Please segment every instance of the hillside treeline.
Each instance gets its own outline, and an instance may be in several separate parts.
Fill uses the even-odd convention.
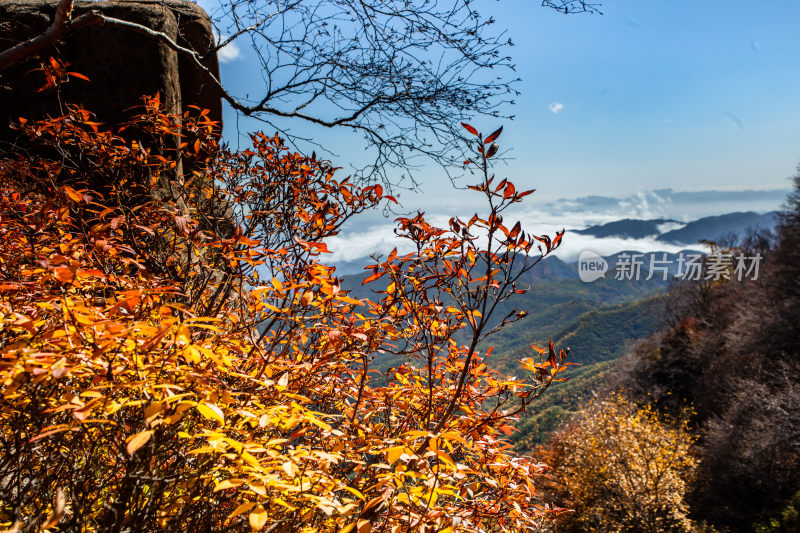
[[[732,531],[787,532],[800,531],[798,519],[800,480],[800,356],[800,171],[775,234],[750,235],[732,254],[763,255],[756,280],[707,281],[675,286],[667,298],[664,328],[640,343],[619,361],[616,371],[609,377],[608,388],[625,396],[599,400],[555,435],[541,452],[548,463],[554,465],[552,491],[561,497],[561,504],[576,511],[563,514],[558,531]],[[653,407],[655,414],[642,418],[636,439],[625,437],[643,445],[630,445],[614,460],[619,472],[610,469],[602,474],[603,489],[589,496],[584,475],[600,454],[607,454],[620,441],[619,432],[638,416],[635,405]],[[671,521],[676,493],[685,504],[688,521]],[[598,437],[597,449],[576,455],[575,450],[587,448],[587,433]],[[639,488],[622,499],[619,492],[624,484]],[[686,483],[666,486],[662,481],[677,476]],[[578,491],[575,479],[584,480]],[[622,416],[609,420],[609,413]],[[632,404],[620,409],[619,402]],[[608,402],[617,405],[609,412]]]

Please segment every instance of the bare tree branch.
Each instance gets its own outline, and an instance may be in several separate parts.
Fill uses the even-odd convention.
[[[71,20],[71,16],[73,5],[73,0],[59,0],[53,22],[44,33],[14,46],[0,53],[0,71],[22,60],[35,54],[41,50],[57,42],[64,34]]]
[[[598,9],[600,5],[599,3],[591,3],[584,0],[542,0],[542,6],[552,8],[565,14],[586,12],[602,14]]]
[[[81,27],[94,24],[112,25],[146,35],[191,60],[236,112],[270,122],[269,116],[283,123],[301,122],[327,128],[343,127],[363,136],[371,162],[354,168],[356,177],[382,180],[385,184],[417,187],[413,174],[430,161],[441,166],[449,177],[466,157],[459,123],[481,115],[497,118],[511,118],[504,111],[516,95],[514,65],[506,50],[514,44],[501,32],[492,34],[490,26],[496,21],[473,7],[473,0],[218,0],[218,8],[210,13],[218,42],[204,50],[191,50],[166,34],[133,22],[110,17],[95,9],[71,20],[72,0],[60,0],[53,24],[41,35],[0,53],[0,70],[39,51]],[[203,59],[238,40],[249,39],[254,58],[260,63],[263,86],[251,85],[246,90],[262,92],[256,98],[232,93],[203,63]],[[565,13],[598,12],[596,4],[578,0],[543,0],[542,5]],[[288,140],[302,149],[302,137],[289,134]]]

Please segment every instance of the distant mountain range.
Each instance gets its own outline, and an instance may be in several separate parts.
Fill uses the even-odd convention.
[[[737,212],[716,216],[705,217],[686,223],[675,220],[662,218],[645,220],[639,219],[624,219],[579,230],[570,230],[575,233],[602,238],[612,237],[634,239],[652,237],[659,241],[671,244],[689,246],[696,245],[700,240],[721,241],[729,241],[732,235],[739,240],[751,232],[758,230],[773,230],[778,222],[778,213],[774,211],[763,214],[750,211],[748,212]]]
[[[585,228],[568,230],[564,241],[570,241],[570,234],[585,235],[579,243],[587,249],[593,249],[592,242],[586,242],[586,237],[602,239],[623,239],[632,241],[628,243],[607,243],[600,247],[603,255],[617,255],[622,251],[651,252],[659,252],[658,243],[664,243],[664,249],[675,251],[675,246],[685,249],[704,250],[698,245],[701,240],[712,241],[725,245],[739,244],[743,238],[755,230],[774,230],[778,221],[778,212],[772,211],[761,214],[751,211],[703,217],[687,223],[668,218],[643,219],[627,218]],[[364,273],[364,266],[374,263],[369,257],[361,257],[350,261],[339,260],[334,262],[339,276],[360,275]],[[540,265],[540,269],[544,271],[551,269],[559,270],[565,275],[565,267],[554,264]],[[574,262],[577,258],[577,254],[573,256],[568,253],[563,257],[569,262]],[[386,255],[387,249],[376,249],[369,251]],[[566,275],[574,276],[574,271]]]
[[[509,325],[478,347],[483,352],[492,344],[495,352],[489,364],[504,375],[520,375],[519,359],[531,356],[531,344],[544,347],[551,340],[561,348],[571,348],[569,361],[581,364],[567,372],[570,381],[556,384],[545,395],[535,400],[520,420],[514,440],[520,450],[529,451],[544,440],[548,433],[562,424],[602,386],[618,359],[630,345],[658,330],[666,317],[663,295],[673,282],[663,279],[656,265],[668,263],[668,274],[676,275],[678,253],[656,252],[642,253],[634,249],[648,237],[668,245],[685,247],[683,253],[702,249],[699,240],[711,240],[734,244],[729,235],[736,234],[739,240],[753,230],[773,230],[778,222],[778,213],[735,212],[724,215],[706,217],[687,223],[669,219],[625,219],[572,232],[599,238],[615,238],[630,239],[630,249],[604,256],[609,270],[602,279],[587,283],[580,280],[578,263],[553,256],[547,257],[519,280],[519,285],[531,287],[528,292],[515,296],[497,308],[497,317],[505,316],[512,308],[524,309],[529,313],[526,319]],[[371,291],[383,289],[382,281],[363,287],[361,281],[370,274],[357,266],[358,262],[337,265],[337,272],[343,275],[342,286],[357,298],[380,298]],[[630,261],[632,255],[640,256],[641,275],[634,279],[615,276],[615,270],[622,260]],[[405,362],[405,358],[382,356],[373,361],[373,368],[382,371]],[[652,267],[657,274],[651,277],[648,272]],[[457,335],[457,342],[466,341]]]

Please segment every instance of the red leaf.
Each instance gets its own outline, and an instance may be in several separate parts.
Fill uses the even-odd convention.
[[[515,186],[510,182],[509,181],[504,191],[504,198],[508,198],[513,197],[516,191]]]
[[[501,127],[487,137],[484,141],[485,144],[489,144],[491,143],[498,138],[501,133],[503,129],[502,125]]]
[[[398,202],[393,196],[385,195],[387,196],[383,196],[383,198],[387,199],[397,204]]]
[[[551,367],[556,367],[557,363],[557,358],[555,353],[553,341],[551,340],[549,344],[549,354],[548,361]]]
[[[84,75],[77,72],[67,72],[66,74],[70,75],[70,76],[85,80],[86,81],[91,81],[89,80],[91,79]]]
[[[468,124],[462,122],[461,125],[468,131],[474,135],[479,135],[478,131],[472,126]]]
[[[554,249],[555,248],[561,240],[565,232],[563,229],[561,232],[557,232],[556,236],[553,240],[551,245]]]

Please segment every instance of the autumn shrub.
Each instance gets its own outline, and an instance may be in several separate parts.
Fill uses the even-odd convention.
[[[378,185],[358,186],[338,176],[331,163],[289,151],[278,137],[255,134],[252,148],[235,153],[221,147],[205,112],[166,115],[153,97],[122,134],[95,124],[89,112],[72,106],[63,117],[18,125],[39,149],[39,156],[9,152],[0,161],[0,521],[15,531],[139,531],[523,531],[536,528],[554,512],[536,492],[545,465],[529,457],[515,456],[505,440],[517,413],[562,371],[564,355],[552,346],[523,361],[526,379],[505,378],[487,369],[488,353],[477,352],[495,306],[523,288],[515,280],[559,244],[560,237],[534,236],[504,224],[501,213],[532,191],[519,191],[507,180],[494,183],[483,148],[497,139],[499,131],[485,139],[466,126],[478,147],[473,169],[480,180],[473,188],[487,199],[489,214],[434,227],[420,214],[398,220],[398,236],[410,240],[415,252],[376,259],[370,270],[378,301],[357,300],[342,290],[333,268],[324,264],[325,242],[347,219],[390,199]],[[372,369],[376,358],[400,357],[406,362],[383,376]],[[151,142],[165,136],[179,136],[179,150]],[[469,342],[460,346],[452,337],[461,330]],[[514,311],[498,323],[516,320],[524,313]]]
[[[542,450],[542,456],[553,468],[548,490],[569,511],[560,515],[553,528],[557,532],[680,532],[693,530],[687,515],[686,496],[695,464],[691,450],[693,441],[685,420],[667,421],[649,405],[638,407],[619,394],[595,401],[575,420],[554,435]]]

